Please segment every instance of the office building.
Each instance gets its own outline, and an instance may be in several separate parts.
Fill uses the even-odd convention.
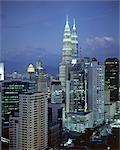
[[[113,101],[115,102],[119,100],[119,60],[116,58],[107,58],[105,61],[105,83],[108,87],[110,90],[110,99],[111,103]]]
[[[47,98],[47,94],[45,93],[39,92],[41,93],[30,93],[22,94],[20,95],[19,112],[19,140],[18,149],[21,150],[29,149],[36,150],[44,150],[47,148],[48,144],[48,111]]]
[[[58,80],[53,80],[51,83],[51,103],[62,103],[63,99],[63,95],[62,91],[61,82]]]
[[[89,78],[88,85],[88,110],[93,112],[94,124],[96,125],[101,124],[104,120],[104,90],[105,82],[104,84],[105,80],[105,69],[104,65],[100,64],[96,59],[97,58],[93,58],[91,63],[89,67],[89,75],[88,80]]]
[[[87,111],[88,95],[88,68],[90,64],[90,59],[86,57],[82,57],[84,58],[77,59],[72,60],[72,62],[68,69],[68,80],[66,80],[66,111],[69,112],[80,112]]]
[[[4,80],[2,84],[2,116],[4,119],[3,123],[3,127],[5,126],[9,126],[9,115],[10,115],[12,111],[16,111],[18,110],[19,112],[19,94],[26,93],[24,92],[30,91],[34,91],[35,89],[35,83],[31,81],[27,80],[15,79],[11,79],[13,80]]]

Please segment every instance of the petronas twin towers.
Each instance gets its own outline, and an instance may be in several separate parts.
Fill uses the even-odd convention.
[[[67,62],[65,63],[69,63],[72,59],[77,58],[78,54],[78,43],[76,29],[75,23],[75,19],[74,19],[72,31],[70,31],[69,21],[68,20],[68,15],[66,18],[66,23],[64,33],[63,43],[63,47],[62,52],[63,52],[62,57],[62,61]]]
[[[71,65],[71,63],[73,59],[77,59],[78,55],[78,37],[76,31],[75,19],[74,18],[72,30],[71,32],[69,24],[68,15],[66,18],[66,23],[64,33],[63,43],[62,56],[62,60],[59,67],[59,80],[60,80],[64,90],[65,90],[66,80],[66,78],[67,76],[66,77],[67,67],[70,63]]]

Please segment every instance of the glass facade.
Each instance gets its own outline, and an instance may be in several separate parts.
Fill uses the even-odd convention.
[[[20,80],[4,80],[3,84],[2,85],[2,92],[3,90],[2,95],[2,117],[5,118],[4,123],[8,124],[9,119],[9,115],[14,111],[18,111],[19,109],[19,94],[21,94],[27,92],[28,90],[32,90],[32,89],[34,86],[33,82]]]

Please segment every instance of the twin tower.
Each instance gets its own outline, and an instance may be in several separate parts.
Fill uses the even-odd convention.
[[[65,90],[67,77],[66,73],[67,71],[68,65],[70,65],[73,59],[77,59],[78,57],[78,37],[76,31],[75,19],[74,18],[72,30],[71,32],[68,19],[68,15],[66,18],[66,23],[64,31],[63,45],[62,54],[62,60],[59,67],[59,80],[61,81],[61,85],[62,85],[64,92]]]
[[[71,32],[68,19],[68,15],[66,18],[66,23],[64,33],[63,43],[62,56],[62,61],[67,63],[71,62],[72,59],[76,59],[78,56],[78,39],[76,31],[75,18],[73,21],[73,25],[72,30]]]

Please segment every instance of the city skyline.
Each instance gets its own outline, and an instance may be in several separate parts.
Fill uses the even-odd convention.
[[[49,73],[58,73],[58,66],[61,59],[62,53],[61,53],[63,42],[62,43],[64,29],[65,25],[66,15],[70,16],[69,17],[70,28],[72,29],[73,19],[75,17],[76,22],[79,50],[81,46],[83,48],[82,53],[83,56],[94,57],[103,62],[107,57],[118,57],[119,44],[118,37],[118,29],[119,21],[118,17],[119,5],[118,1],[103,1],[99,2],[95,1],[89,2],[85,2],[81,1],[77,2],[19,2],[9,2],[1,2],[1,9],[2,7],[1,16],[2,21],[1,26],[2,31],[1,42],[1,60],[5,63],[7,72],[16,71],[21,72],[25,72],[29,63],[35,63],[40,57],[43,62],[44,63]]]

